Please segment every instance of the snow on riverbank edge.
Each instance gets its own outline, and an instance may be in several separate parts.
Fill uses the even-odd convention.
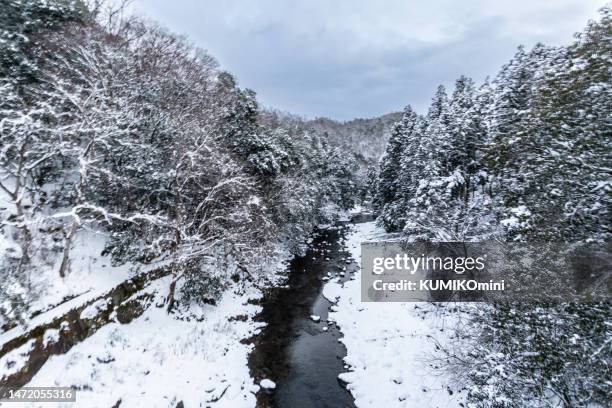
[[[453,316],[442,312],[433,305],[424,303],[361,303],[361,277],[359,271],[353,280],[349,280],[342,285],[332,282],[326,285],[323,292],[333,294],[331,301],[337,298],[337,306],[330,312],[329,319],[336,323],[344,336],[341,340],[347,350],[345,361],[350,371],[339,376],[355,399],[357,408],[374,407],[457,407],[462,399],[461,394],[451,388],[449,378],[432,368],[431,362],[436,350],[434,339],[444,344],[451,340],[449,326],[453,324]],[[382,239],[385,235],[372,221],[351,226],[346,244],[353,258],[360,264],[361,242]]]

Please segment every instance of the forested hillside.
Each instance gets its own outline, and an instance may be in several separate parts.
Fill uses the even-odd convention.
[[[42,297],[55,280],[71,281],[71,263],[90,249],[78,245],[79,237],[104,236],[104,253],[113,265],[126,264],[134,266],[163,260],[172,266],[174,276],[166,303],[171,309],[177,284],[183,295],[214,296],[203,289],[202,281],[217,283],[203,285],[221,290],[229,279],[264,279],[267,268],[284,251],[298,252],[315,224],[333,219],[341,210],[351,207],[355,162],[342,151],[311,132],[262,119],[254,91],[240,88],[232,74],[220,70],[213,57],[157,25],[134,18],[120,19],[120,12],[105,14],[78,1],[9,0],[1,3],[2,34],[0,85],[0,280],[0,314],[7,325],[28,317],[33,298]]]
[[[387,230],[401,230],[414,237],[463,240],[495,234],[514,240],[540,239],[565,241],[604,240],[610,238],[611,171],[611,120],[610,71],[611,31],[610,8],[603,9],[601,20],[590,24],[570,46],[556,48],[538,44],[531,51],[520,47],[511,61],[490,81],[477,86],[471,78],[460,77],[449,95],[442,85],[438,89],[425,116],[418,115],[408,106],[393,131],[380,167],[378,185],[372,192],[375,208]]]
[[[325,118],[320,118],[306,122],[305,126],[324,138],[326,136],[331,144],[339,147],[345,151],[354,153],[362,169],[365,169],[370,166],[377,165],[384,152],[384,148],[388,140],[395,123],[401,119],[401,112],[393,112],[378,117],[366,119],[355,119],[344,122],[340,122]]]
[[[479,85],[462,75],[449,93],[440,85],[425,116],[418,114],[408,106],[394,128],[370,193],[379,223],[389,231],[401,231],[408,241],[481,241],[567,243],[568,253],[587,244],[598,244],[609,251],[612,211],[612,9],[604,8],[598,21],[592,21],[567,47],[548,47],[540,43],[530,50],[520,47],[514,56],[492,80]],[[611,392],[609,328],[612,316],[608,297],[604,302],[537,304],[518,299],[516,303],[483,306],[460,335],[471,340],[471,346],[461,350],[449,350],[445,365],[453,368],[455,374],[468,379],[468,401],[479,407],[547,406],[606,406]],[[533,274],[546,272],[544,250],[532,265],[517,265],[516,273],[526,280]],[[604,274],[602,280],[604,289],[609,275]]]

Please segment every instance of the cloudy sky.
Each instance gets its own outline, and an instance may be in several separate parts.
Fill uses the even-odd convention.
[[[553,45],[570,42],[573,33],[582,29],[588,20],[597,16],[597,10],[606,4],[606,0],[172,0],[136,0],[132,7],[139,13],[158,21],[173,31],[187,35],[193,43],[207,50],[217,58],[223,68],[235,74],[241,86],[254,89],[264,105],[309,117],[322,116],[343,120],[359,117],[370,117],[397,110],[410,103],[419,111],[424,111],[436,86],[441,83],[450,86],[459,74],[469,75],[479,82],[488,74],[493,74],[512,56],[519,43],[530,47],[538,41]]]

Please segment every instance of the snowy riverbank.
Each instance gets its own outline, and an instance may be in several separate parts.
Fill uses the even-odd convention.
[[[323,293],[332,301],[337,297],[337,305],[333,307],[329,318],[337,324],[344,336],[341,340],[347,348],[346,362],[350,371],[339,376],[355,398],[355,405],[360,408],[371,407],[458,407],[462,397],[454,388],[448,377],[434,369],[436,354],[436,342],[447,343],[452,332],[448,329],[453,323],[453,318],[432,305],[423,303],[361,303],[360,298],[361,277],[359,273],[343,285],[333,282],[327,284]],[[383,232],[372,222],[353,225],[346,244],[354,259],[360,262],[361,242],[382,238]]]
[[[117,406],[175,407],[181,400],[185,407],[199,406],[204,400],[209,407],[254,407],[257,388],[250,376],[246,361],[252,346],[240,341],[257,333],[261,324],[252,320],[261,308],[249,302],[262,296],[258,290],[251,289],[240,295],[230,289],[215,306],[209,306],[198,312],[198,319],[180,320],[175,316],[166,314],[165,308],[151,307],[129,324],[111,323],[102,328],[92,336],[72,348],[68,353],[51,357],[27,386],[70,386],[78,388],[77,407],[102,408]],[[164,278],[153,283],[159,286],[157,303],[162,302],[169,282]]]

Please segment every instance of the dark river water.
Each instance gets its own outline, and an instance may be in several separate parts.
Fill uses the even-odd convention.
[[[276,383],[276,388],[272,393],[261,390],[258,394],[258,407],[303,408],[333,408],[354,407],[352,396],[339,382],[337,376],[345,371],[342,359],[346,354],[345,346],[337,340],[342,336],[335,326],[327,323],[328,309],[332,304],[322,296],[322,289],[325,282],[322,278],[331,273],[337,277],[346,268],[344,280],[357,268],[354,262],[346,263],[350,256],[343,244],[347,227],[339,226],[319,231],[305,255],[294,259],[289,266],[287,286],[271,289],[263,299],[263,309],[258,318],[268,324],[254,340],[255,346],[249,358],[250,371],[258,384],[261,379],[268,378]],[[321,316],[319,322],[312,321],[311,315]]]

